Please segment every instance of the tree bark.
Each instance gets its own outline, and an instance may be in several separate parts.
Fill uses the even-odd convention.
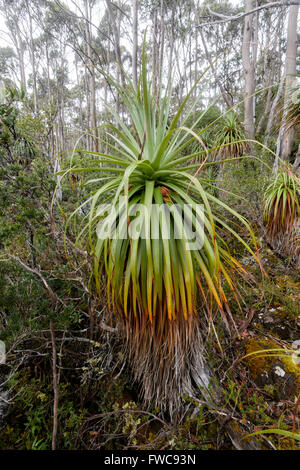
[[[288,162],[291,152],[294,140],[294,130],[292,127],[286,128],[286,122],[287,110],[290,100],[291,92],[296,76],[297,41],[297,22],[299,9],[298,5],[290,6],[288,19],[287,42],[285,74],[285,85],[284,108],[280,131],[278,139],[278,153],[284,161]]]
[[[209,53],[203,33],[201,29],[201,27],[199,30],[202,43],[205,53],[206,58],[209,63],[213,75],[216,82],[217,83],[224,101],[228,109],[232,107],[233,104],[228,97],[226,92],[220,79],[217,73],[213,62],[211,59],[210,53]]]
[[[137,65],[137,61],[138,39],[138,0],[133,0],[132,4],[133,14],[133,40],[132,61],[132,70],[133,82],[136,90],[137,88],[138,80]]]
[[[274,122],[275,112],[280,99],[282,94],[284,82],[282,79],[278,87],[277,92],[273,101],[270,111],[266,129],[265,134],[264,145],[267,145],[271,132],[272,127]]]
[[[254,139],[254,97],[252,96],[254,92],[255,73],[254,58],[252,52],[253,23],[253,14],[245,16],[242,50],[242,60],[245,80],[244,97],[244,124],[246,137],[250,139]],[[247,13],[255,8],[253,0],[245,0],[245,12]]]
[[[173,9],[172,7],[171,20],[171,28],[170,46],[169,60],[168,75],[168,83],[170,83],[171,78],[172,74],[173,60],[174,47],[175,37],[174,28],[175,30],[175,11],[176,7],[175,4]]]
[[[165,47],[165,23],[164,19],[165,15],[165,9],[164,0],[161,0],[160,11],[161,20],[160,21],[160,32],[159,53],[159,68],[158,72],[159,88],[161,87],[163,68],[164,51]]]
[[[34,112],[36,113],[38,112],[38,108],[37,87],[37,77],[36,72],[35,53],[35,49],[33,37],[32,16],[29,8],[28,1],[26,0],[26,4],[28,12],[29,20],[29,31],[30,37],[29,35],[30,43],[30,54],[32,70],[33,82],[33,92],[34,108]]]
[[[25,67],[24,60],[24,47],[19,28],[17,22],[16,23],[16,42],[15,42],[19,59],[20,73],[21,81],[20,79],[21,87],[24,90],[25,94],[27,90],[26,81]]]
[[[87,104],[89,108],[89,112],[90,120],[92,131],[91,131],[94,137],[91,142],[92,146],[92,150],[98,152],[98,132],[97,127],[96,104],[96,93],[95,74],[95,70],[93,62],[93,54],[91,44],[92,39],[90,26],[92,9],[90,5],[89,0],[85,0],[85,13],[86,17],[85,30],[87,46],[87,50],[88,62],[87,66],[88,76],[88,89]]]
[[[106,2],[108,10],[110,22],[113,33],[114,39],[115,53],[115,57],[120,74],[122,86],[124,87],[126,82],[125,77],[124,70],[123,70],[121,54],[120,39],[120,34],[119,29],[117,25],[116,19],[116,15],[114,14],[113,7],[111,0],[106,0]]]
[[[152,45],[152,96],[156,96],[157,87],[158,69],[158,57],[157,59],[158,53],[157,49],[158,47],[157,41],[158,29],[158,20],[157,9],[154,5],[153,18]]]

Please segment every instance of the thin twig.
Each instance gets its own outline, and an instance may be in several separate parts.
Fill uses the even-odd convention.
[[[52,359],[53,381],[54,400],[53,411],[53,420],[52,443],[52,450],[56,450],[57,431],[58,425],[58,403],[59,397],[58,386],[57,369],[56,364],[57,366],[57,354],[55,336],[54,326],[52,321],[50,321],[51,338],[52,346]]]

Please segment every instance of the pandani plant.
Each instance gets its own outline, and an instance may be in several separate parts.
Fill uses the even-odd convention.
[[[263,215],[269,242],[274,248],[280,250],[284,253],[297,258],[299,263],[300,258],[299,254],[300,240],[300,181],[296,174],[286,165],[283,165],[267,187],[264,196],[264,210]]]
[[[218,127],[219,128],[215,136],[214,143],[217,148],[214,155],[225,157],[239,157],[246,153],[248,146],[243,129],[239,123],[236,115],[233,111],[229,111],[223,116],[221,121]]]
[[[92,191],[70,217],[69,221],[80,212],[89,211],[78,234],[77,245],[87,236],[93,259],[93,273],[98,295],[103,296],[103,281],[110,311],[125,336],[129,362],[134,378],[140,385],[141,395],[146,403],[154,403],[163,411],[167,410],[172,415],[181,408],[182,396],[209,387],[209,377],[203,355],[203,331],[200,320],[205,316],[212,318],[213,311],[219,310],[226,328],[232,332],[234,323],[228,303],[228,293],[236,290],[236,276],[245,275],[246,271],[232,255],[225,241],[225,233],[236,238],[257,260],[255,238],[250,226],[244,218],[209,192],[209,184],[202,179],[199,166],[204,168],[207,156],[205,149],[198,150],[197,155],[204,155],[202,164],[188,164],[195,155],[184,155],[184,151],[195,139],[201,143],[201,132],[193,132],[204,113],[189,128],[185,126],[196,104],[189,104],[193,88],[175,112],[171,113],[171,88],[170,84],[154,98],[151,94],[151,85],[148,81],[144,46],[142,56],[142,67],[137,89],[129,79],[125,89],[107,75],[107,79],[117,89],[126,110],[126,123],[114,110],[109,109],[115,124],[107,123],[104,127],[109,135],[109,153],[84,152],[88,163],[83,167],[72,166],[67,172],[95,172],[97,177],[87,181]],[[248,229],[250,242],[244,241],[228,221],[229,216]],[[187,224],[201,244],[192,250],[188,245],[189,234],[183,223],[183,210],[186,205],[185,215]],[[128,237],[106,237],[98,235],[104,227],[114,227],[114,233],[128,229]],[[197,221],[197,204],[202,205],[201,230]],[[135,211],[139,204],[147,209],[145,218]],[[177,229],[181,232],[181,237],[174,236]],[[164,210],[158,211],[153,208],[163,206]]]
[[[214,145],[213,143],[214,150],[212,153],[212,159],[216,160],[240,158],[247,153],[249,146],[245,137],[244,131],[238,121],[236,113],[232,110],[231,110],[224,114],[217,124],[217,131],[214,138]],[[224,162],[220,162],[216,170],[216,181],[219,185],[223,181],[224,175],[224,168],[225,164]]]

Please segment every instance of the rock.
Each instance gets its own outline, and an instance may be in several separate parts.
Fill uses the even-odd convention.
[[[281,367],[277,366],[274,369],[274,373],[281,377],[284,377],[285,376],[285,372]]]
[[[264,317],[263,320],[264,324],[273,323],[274,323],[274,319],[273,317],[269,315],[269,316]]]

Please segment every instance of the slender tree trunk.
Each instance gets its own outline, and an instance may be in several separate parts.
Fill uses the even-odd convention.
[[[111,44],[109,40],[108,44],[107,53],[107,70],[108,74],[110,74],[110,70],[111,50]],[[109,95],[108,92],[109,88],[108,87],[108,83],[106,79],[105,81],[105,97],[104,95],[105,110],[108,103],[108,99]],[[109,137],[107,133],[105,133],[105,153],[107,154],[109,150],[109,145],[108,147],[109,141]],[[108,33],[110,37],[110,35],[111,27],[108,24]]]
[[[88,76],[88,103],[90,120],[92,131],[91,131],[94,137],[91,141],[92,146],[92,150],[98,152],[98,132],[97,127],[96,104],[96,93],[95,74],[95,70],[93,62],[93,54],[91,44],[92,38],[90,26],[92,11],[89,0],[85,0],[85,11],[86,19],[85,30],[87,45],[87,50],[88,62],[87,66]]]
[[[26,81],[25,67],[24,60],[24,47],[19,28],[17,24],[16,25],[16,46],[19,60],[20,72],[20,78],[21,88],[24,90],[25,94],[27,90]]]
[[[50,157],[50,161],[53,161],[53,157],[55,153],[55,148],[54,129],[54,125],[53,106],[53,102],[51,90],[50,73],[50,61],[49,56],[48,41],[46,41],[45,48],[46,63],[47,83],[48,107],[49,105],[49,134],[50,138],[48,141],[48,152]]]
[[[56,178],[57,185],[55,195],[55,202],[56,200],[60,202],[62,201],[62,187],[61,180],[62,176],[61,175],[57,175]],[[54,174],[55,174],[61,171],[61,167],[60,162],[58,156],[57,156],[54,163],[54,168],[53,170]]]
[[[90,108],[90,94],[89,83],[88,70],[86,66],[85,67],[85,72],[84,74],[86,102],[86,132],[87,130],[86,142],[87,150],[92,150],[91,142],[91,138],[89,134],[89,132],[91,127]]]
[[[33,84],[33,90],[34,108],[34,112],[36,113],[38,112],[38,108],[37,87],[37,79],[36,70],[35,53],[35,49],[33,37],[32,16],[28,5],[28,1],[26,1],[28,12],[29,19],[30,49],[31,64],[32,68]]]
[[[212,73],[216,82],[217,83],[221,93],[224,101],[228,109],[232,107],[232,103],[228,97],[226,92],[220,79],[219,78],[209,52],[206,43],[202,30],[199,27],[199,31],[202,42],[203,47],[205,52],[206,58],[210,65]]]
[[[252,55],[252,74],[253,78],[252,89],[252,93],[254,93],[256,89],[256,66],[257,62],[258,44],[258,13],[257,11],[254,15],[253,30],[253,34]],[[252,99],[253,107],[253,138],[255,135],[255,131],[256,109],[256,98],[254,95]],[[256,1],[256,5],[257,7],[257,3]]]
[[[111,0],[106,0],[107,7],[109,15],[110,22],[113,33],[114,38],[115,54],[115,58],[120,72],[121,82],[123,87],[124,87],[126,82],[125,77],[124,70],[123,70],[121,54],[120,39],[120,32],[117,24],[116,17],[116,16],[113,10],[113,6]]]
[[[176,9],[175,5],[173,9],[172,7],[171,20],[171,28],[170,47],[169,59],[168,76],[168,82],[169,84],[171,79],[172,73],[173,62],[174,44],[175,40],[174,35],[174,27],[175,19],[175,9]]]
[[[288,163],[294,140],[294,129],[292,128],[286,129],[286,120],[287,110],[290,100],[292,87],[296,77],[297,40],[297,21],[299,8],[297,4],[289,7],[287,38],[286,63],[285,68],[285,84],[284,107],[280,131],[278,136],[277,151],[278,155],[285,161]]]
[[[92,119],[91,122],[93,131],[92,132],[95,137],[94,136],[93,143],[93,150],[97,152],[98,152],[99,148],[97,123],[96,104],[96,89],[95,78],[94,68],[90,78],[91,80],[91,115]]]
[[[275,116],[277,107],[282,95],[284,83],[284,80],[281,80],[280,81],[281,75],[281,68],[280,65],[277,69],[276,80],[280,79],[279,85],[271,107],[267,123],[265,134],[264,144],[267,145],[269,140],[273,124],[274,124]],[[278,42],[278,61],[281,61],[282,51],[280,40]],[[283,24],[283,18],[282,16],[279,20],[278,27],[278,34]]]
[[[271,109],[272,101],[272,83],[274,76],[275,63],[271,59],[270,37],[271,31],[271,14],[267,21],[266,42],[265,40],[263,56],[264,54],[264,62],[263,73],[264,77],[263,84],[264,88],[268,88],[267,92],[266,101],[264,108],[259,121],[257,125],[256,132],[258,134],[260,133],[268,115],[269,115]]]
[[[154,5],[153,18],[152,45],[152,95],[156,97],[157,85],[158,65],[157,54],[158,44],[157,40],[158,30],[158,20],[157,9]]]
[[[80,117],[80,121],[81,129],[84,129],[83,109],[82,97],[81,90],[80,75],[78,67],[78,57],[76,53],[75,55],[75,62],[76,78],[78,90],[79,107]]]
[[[198,28],[195,28],[195,80],[199,79],[198,78]],[[197,95],[197,85],[193,93],[194,99],[196,99]]]
[[[161,87],[163,68],[164,51],[165,47],[165,23],[164,19],[165,13],[165,9],[164,0],[161,0],[161,6],[160,13],[161,17],[160,26],[160,34],[159,55],[159,68],[158,72],[159,88]]]
[[[137,89],[138,80],[137,65],[137,61],[138,39],[138,0],[133,0],[132,2],[133,16],[133,40],[132,61],[132,70],[133,82],[136,89]]]
[[[242,50],[242,59],[245,79],[244,100],[244,124],[246,137],[250,139],[254,139],[254,101],[253,97],[254,89],[255,72],[253,58],[251,53],[252,47],[251,48],[253,31],[253,14],[250,14],[245,17]],[[245,0],[245,12],[247,13],[254,8],[254,0]]]
[[[25,49],[19,24],[19,17],[11,4],[11,8],[3,2],[4,4],[4,13],[7,25],[10,31],[10,37],[17,51],[19,61],[20,75],[20,84],[22,89],[26,92],[26,79],[24,57]],[[13,27],[10,26],[13,25]]]

